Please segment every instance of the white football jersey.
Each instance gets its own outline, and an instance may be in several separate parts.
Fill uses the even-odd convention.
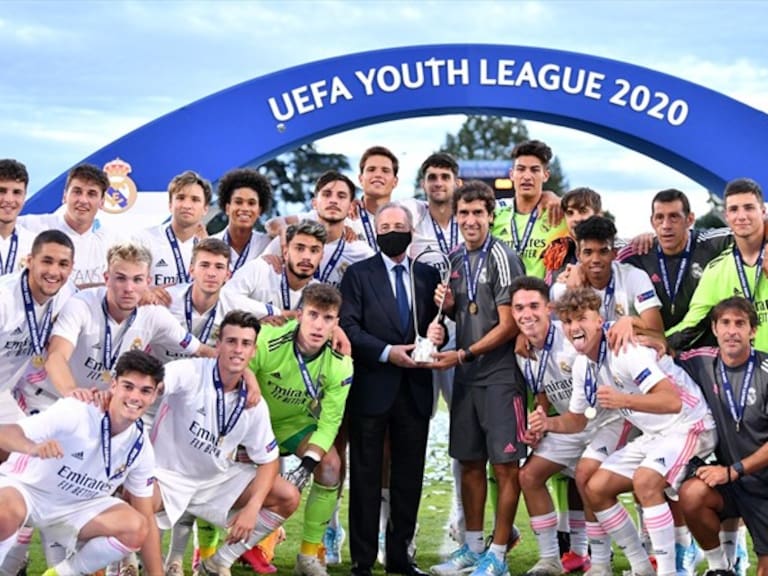
[[[103,376],[106,369],[104,361],[105,321],[102,304],[106,294],[106,287],[82,290],[70,299],[63,307],[54,325],[52,336],[59,336],[70,342],[74,347],[69,365],[75,381],[79,387],[95,387],[105,389],[108,385]],[[128,350],[139,349],[154,354],[154,346],[159,344],[178,352],[196,353],[201,343],[178,322],[165,307],[154,305],[138,306],[135,318],[129,327],[129,318],[118,324],[110,316],[108,320],[112,337],[113,353],[119,355]],[[58,395],[48,381],[48,390]]]
[[[271,238],[267,234],[253,230],[250,241],[244,251],[246,253],[241,262],[241,256],[230,244],[227,229],[225,229],[216,234],[212,235],[211,237],[219,239],[230,245],[231,258],[230,263],[230,269],[233,273],[247,262],[260,256],[271,242]],[[240,266],[236,267],[239,262]]]
[[[235,461],[238,445],[244,446],[250,459],[257,464],[267,463],[279,458],[277,442],[271,426],[267,403],[263,400],[253,407],[244,409],[230,432],[221,439],[217,415],[216,392],[213,381],[213,373],[217,360],[196,358],[175,361],[166,365],[163,397],[152,431],[152,437],[158,468],[181,473],[187,478],[202,481],[209,481],[230,467]],[[229,419],[238,400],[238,391],[224,394],[225,422]]]
[[[440,256],[441,253],[447,255],[458,245],[464,241],[454,216],[446,229],[441,226],[432,218],[429,212],[429,207],[426,201],[414,199],[407,199],[401,203],[412,212],[414,220],[413,239],[408,251],[409,256],[413,258],[422,255],[417,261],[437,267],[441,272],[450,269],[450,261]],[[438,238],[438,230],[442,235],[444,246]]]
[[[0,467],[0,475],[6,476],[49,495],[51,504],[62,505],[90,500],[111,495],[119,486],[124,485],[133,494],[140,497],[152,497],[155,462],[153,448],[147,434],[143,432],[141,450],[128,466],[128,455],[134,447],[140,434],[139,428],[135,423],[119,434],[110,437],[110,473],[108,478],[102,448],[101,433],[104,414],[100,409],[72,398],[58,400],[45,411],[21,420],[17,423],[33,443],[56,438],[63,450],[63,458],[43,459],[15,452]]]
[[[178,264],[167,231],[171,227],[170,222],[162,225],[152,227],[142,231],[136,236],[135,240],[140,243],[152,253],[152,265],[150,269],[150,283],[156,286],[163,286],[188,282],[188,276],[192,255],[192,251],[198,240],[195,236],[183,242],[177,239],[178,251],[181,260]]]
[[[14,273],[19,271],[25,266],[26,258],[31,252],[31,248],[36,235],[32,232],[20,224],[17,224],[13,233],[6,238],[0,237],[0,276]]]

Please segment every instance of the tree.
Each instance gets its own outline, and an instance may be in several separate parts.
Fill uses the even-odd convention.
[[[441,150],[449,153],[459,160],[510,160],[510,153],[516,144],[531,139],[527,127],[522,120],[514,118],[506,118],[498,116],[468,115],[457,134],[446,134],[445,140]],[[550,164],[550,180],[546,183],[545,188],[561,195],[568,189],[568,184],[563,172],[558,158],[554,157]]]

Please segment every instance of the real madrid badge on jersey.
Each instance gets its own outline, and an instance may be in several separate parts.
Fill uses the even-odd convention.
[[[625,310],[623,305],[621,304],[616,304],[615,309],[616,315],[619,316],[624,316],[625,314]]]
[[[473,301],[474,302],[470,302],[468,306],[468,310],[470,314],[475,315],[478,313],[479,309],[477,303]]]

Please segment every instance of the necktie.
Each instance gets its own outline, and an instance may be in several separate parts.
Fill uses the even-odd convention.
[[[395,293],[398,309],[401,329],[404,333],[408,331],[408,324],[410,313],[410,309],[403,276],[405,269],[403,265],[396,265],[394,268],[396,275],[396,280],[395,285],[396,289]]]

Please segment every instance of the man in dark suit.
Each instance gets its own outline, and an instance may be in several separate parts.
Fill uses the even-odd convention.
[[[396,203],[388,203],[379,209],[375,219],[378,244],[382,252],[348,267],[341,284],[342,299],[341,324],[352,344],[355,373],[348,401],[350,461],[350,502],[349,511],[350,543],[353,576],[369,576],[377,555],[378,541],[378,515],[381,493],[382,463],[385,434],[389,431],[391,450],[390,486],[390,517],[386,534],[386,572],[411,576],[423,574],[408,555],[408,543],[413,539],[421,493],[428,431],[433,399],[431,365],[418,365],[410,356],[416,335],[414,327],[414,299],[419,334],[426,334],[436,345],[441,345],[444,338],[443,326],[433,321],[438,313],[431,294],[440,282],[438,270],[417,262],[412,270],[405,252],[412,239],[413,218],[406,208]],[[411,293],[411,272],[416,293]]]

